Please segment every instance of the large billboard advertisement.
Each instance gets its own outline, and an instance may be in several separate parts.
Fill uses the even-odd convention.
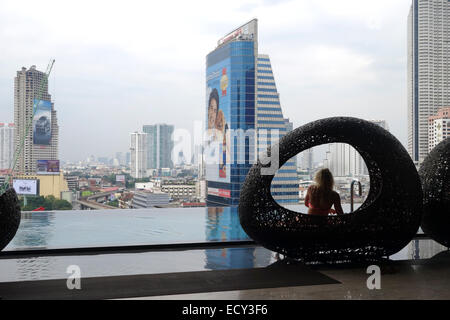
[[[125,182],[125,175],[116,175],[116,182],[126,183]]]
[[[34,103],[33,107],[34,109],[33,126],[33,143],[39,145],[49,145],[51,138],[51,111],[52,107],[50,101],[34,99]]]
[[[37,160],[37,168],[36,173],[39,174],[45,175],[46,174],[59,174],[60,170],[60,165],[59,160]]]
[[[17,194],[22,195],[38,195],[38,180],[36,179],[14,179],[13,182],[13,187]]]
[[[230,159],[231,100],[231,92],[229,80],[231,65],[230,56],[207,67],[207,73],[206,77],[207,81],[206,95],[207,113],[207,141],[205,146],[206,180],[211,181],[230,183]]]

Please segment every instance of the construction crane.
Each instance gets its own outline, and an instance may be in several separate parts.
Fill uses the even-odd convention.
[[[18,148],[14,151],[14,156],[9,166],[9,170],[8,174],[3,183],[0,187],[0,196],[11,186],[12,182],[12,176],[14,172],[19,158],[22,153],[24,148],[25,140],[33,123],[33,119],[37,108],[33,107],[33,110],[30,117],[27,122],[25,129],[25,134],[21,138]],[[55,59],[51,59],[48,64],[45,72],[40,82],[38,90],[33,100],[38,100],[36,106],[37,106],[42,99],[44,88],[48,83],[48,79],[52,70],[53,66],[55,62]]]

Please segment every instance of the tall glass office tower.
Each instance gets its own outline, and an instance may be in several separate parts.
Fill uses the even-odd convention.
[[[287,119],[283,117],[280,101],[269,56],[260,54],[257,59],[257,80],[256,84],[257,96],[256,95],[257,106],[256,110],[257,116],[257,131],[258,153],[264,152],[268,146],[279,140],[280,138],[293,129],[293,124]],[[296,158],[294,157],[279,169],[272,182],[271,191],[273,198],[279,203],[289,203],[293,204],[298,203],[299,197],[299,186],[298,182]]]
[[[258,55],[257,26],[257,20],[255,19],[238,28],[219,40],[217,48],[206,56],[206,119],[207,139],[204,153],[206,170],[207,192],[207,206],[234,206],[238,205],[241,186],[245,179],[248,171],[254,162],[258,151],[265,151],[269,145],[287,132],[293,126],[283,117],[268,55]],[[277,202],[298,202],[298,187],[295,163],[290,161],[278,171],[272,184],[272,193]]]

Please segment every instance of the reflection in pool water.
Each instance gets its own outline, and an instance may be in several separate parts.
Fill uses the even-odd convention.
[[[76,256],[49,256],[12,259],[0,259],[0,282],[54,279],[67,279],[66,267],[73,264],[80,266],[83,277],[114,276],[122,275],[163,273],[242,268],[265,267],[275,262],[274,253],[264,248],[257,247],[255,248],[234,248],[218,249],[171,251],[156,252],[107,254]],[[394,260],[435,258],[439,255],[445,254],[448,260],[448,250],[444,247],[431,240],[414,240],[400,252],[389,258]]]
[[[172,208],[105,210],[82,210],[26,213],[22,215],[22,221],[16,236],[4,250],[15,250],[35,248],[69,248],[103,246],[139,245],[215,241],[242,240],[249,240],[247,236],[240,226],[237,208]]]
[[[243,268],[250,268],[254,267],[256,257],[261,262],[269,262],[272,256],[271,252],[267,250],[259,250],[252,248],[235,248],[232,250],[226,248],[219,250],[211,250],[205,251],[206,257],[205,269],[216,269]],[[241,227],[237,210],[235,207],[212,207],[207,209],[208,228],[206,230],[206,238],[209,242],[218,239],[219,241],[247,239],[248,237]]]
[[[239,240],[248,240],[247,236],[240,226],[237,208],[199,208],[77,211],[41,212],[23,214],[21,225],[17,235],[5,250],[18,250],[28,248],[58,248],[147,244]],[[66,269],[69,264],[79,264],[85,277],[175,272],[240,268],[264,267],[274,262],[274,253],[262,247],[231,248],[161,252],[108,254],[77,256],[65,256],[33,257],[17,259],[0,259],[0,281],[23,281],[27,280],[60,279],[67,277]],[[390,257],[394,260],[429,258],[447,249],[431,240],[414,240],[400,252]]]

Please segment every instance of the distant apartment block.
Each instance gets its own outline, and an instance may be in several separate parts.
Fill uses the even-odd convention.
[[[359,176],[368,175],[368,170],[366,165],[363,159],[359,153],[353,147],[348,144],[340,143],[331,143],[327,152],[324,161],[324,167],[328,168],[335,176],[342,177],[352,177]],[[373,123],[380,126],[385,130],[389,130],[388,123],[384,120],[367,120]]]
[[[156,206],[168,205],[170,201],[169,194],[159,191],[154,191],[143,190],[135,192],[131,203],[131,207],[136,209],[143,208],[150,208]]]
[[[429,136],[429,146],[428,153],[438,144],[442,141],[449,137],[450,137],[450,107],[446,107],[438,110],[437,114],[434,116],[430,116],[428,125],[429,131],[428,138]]]
[[[197,189],[195,184],[190,185],[186,184],[169,184],[165,185],[161,185],[161,191],[169,194],[172,199],[190,199],[196,197],[197,195],[196,189]]]
[[[14,144],[15,127],[13,123],[0,123],[0,170],[7,169],[12,169],[13,161],[14,157],[15,143]]]
[[[134,178],[139,179],[147,177],[147,135],[148,134],[144,133],[135,132],[130,134],[131,139],[130,143],[131,165],[131,176]]]
[[[302,170],[311,171],[313,168],[313,148],[309,148],[311,149],[304,150],[301,154],[302,155],[301,162],[301,168]]]
[[[79,188],[79,177],[77,176],[66,176],[64,177],[67,182],[67,183],[69,190],[73,191],[77,191]]]
[[[157,124],[153,125],[143,125],[143,132],[147,134],[147,169],[173,168],[173,164],[172,153],[174,145],[172,139],[172,135],[174,131],[174,126],[165,124]]]

